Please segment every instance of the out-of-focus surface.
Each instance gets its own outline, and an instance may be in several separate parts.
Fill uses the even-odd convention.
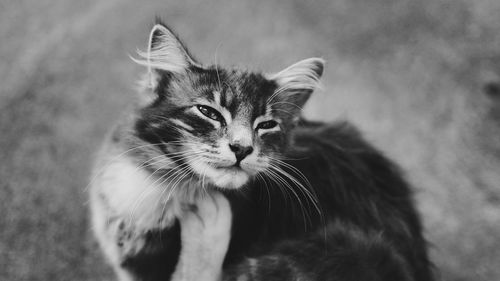
[[[0,215],[0,280],[110,280],[111,273],[97,249],[88,225],[86,188],[91,161],[106,131],[133,100],[135,80],[143,70],[127,57],[144,46],[155,15],[159,15],[179,33],[193,54],[202,62],[249,67],[256,70],[276,71],[300,59],[312,56],[323,56],[328,62],[324,78],[324,91],[317,93],[307,109],[308,116],[325,120],[347,118],[356,123],[374,143],[402,165],[417,190],[416,197],[425,222],[426,234],[432,245],[432,256],[442,280],[500,280],[500,91],[495,83],[500,83],[500,2],[496,0],[412,0],[236,1],[96,1],[38,0],[38,1],[0,1]]]

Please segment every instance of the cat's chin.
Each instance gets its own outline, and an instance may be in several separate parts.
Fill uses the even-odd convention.
[[[212,178],[213,184],[220,188],[232,189],[236,189],[241,187],[249,181],[249,176],[246,172],[241,169],[237,168],[223,168],[215,170],[220,174]]]
[[[238,167],[222,167],[216,168],[208,165],[204,163],[197,162],[195,163],[190,163],[193,169],[198,172],[201,178],[205,178],[214,185],[219,188],[228,189],[237,189],[241,187],[249,181],[250,177],[249,173]]]

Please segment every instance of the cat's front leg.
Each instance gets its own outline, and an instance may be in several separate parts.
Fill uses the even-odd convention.
[[[179,218],[181,227],[181,252],[177,266],[171,280],[174,281],[217,281],[221,279],[222,271],[222,266],[228,247],[231,236],[231,232],[232,214],[229,202],[223,195],[217,192],[212,192],[209,194],[201,197],[194,205],[190,205],[188,210]]]
[[[136,255],[143,247],[145,243],[144,236],[139,233],[133,226],[130,220],[124,217],[113,214],[109,207],[104,204],[99,198],[93,198],[92,205],[92,227],[99,243],[108,261],[112,265],[119,281],[131,281],[135,279],[129,271],[122,267],[123,262],[129,257]]]

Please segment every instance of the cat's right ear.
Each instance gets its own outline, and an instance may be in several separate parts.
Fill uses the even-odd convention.
[[[159,23],[154,25],[150,33],[147,50],[145,51],[138,51],[139,59],[131,58],[138,64],[146,66],[148,70],[146,80],[146,87],[152,89],[156,88],[160,76],[160,72],[164,72],[172,74],[185,74],[191,65],[199,66],[197,62],[192,58],[187,50],[175,34],[168,28],[164,25]]]

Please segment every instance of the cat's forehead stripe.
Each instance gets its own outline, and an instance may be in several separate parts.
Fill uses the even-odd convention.
[[[230,87],[227,87],[225,91],[224,92],[224,99],[225,101],[223,106],[227,108],[228,108],[229,111],[234,114],[237,106],[237,100],[235,97],[238,90],[234,90]]]
[[[248,123],[252,117],[251,115],[252,111],[251,105],[243,103],[238,107],[236,114],[237,117],[234,117],[241,120],[245,122],[246,123]]]
[[[214,103],[218,104],[218,105],[222,106],[221,101],[221,93],[218,91],[216,90],[212,92],[213,96]]]

